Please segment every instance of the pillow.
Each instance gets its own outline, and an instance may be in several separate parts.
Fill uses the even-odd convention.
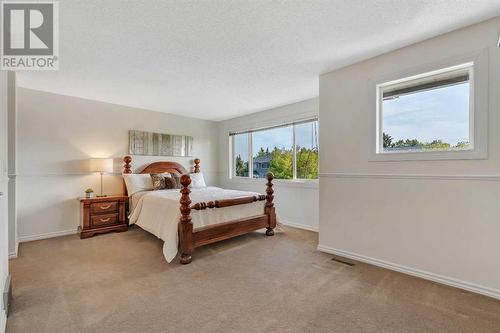
[[[164,178],[165,184],[165,188],[168,189],[177,189],[181,187],[178,187],[178,184],[176,180],[176,179],[170,176],[171,177],[166,177]]]
[[[153,186],[153,190],[158,190],[167,189],[166,181],[167,179],[171,179],[171,175],[168,173],[163,173],[161,174],[152,174],[150,175],[152,180]]]
[[[196,188],[206,187],[206,184],[203,175],[204,174],[200,172],[198,173],[194,173],[190,174],[191,182],[191,187]]]
[[[153,185],[153,190],[161,190],[166,188],[164,175],[160,174],[150,174],[151,177]]]
[[[153,189],[153,185],[151,177],[149,174],[123,174],[123,175],[127,190],[129,196],[135,193],[142,191],[148,191]]]
[[[175,182],[175,186],[174,189],[181,189],[182,187],[181,182],[180,184],[180,179],[181,175],[178,173],[171,173],[172,180],[173,178]]]

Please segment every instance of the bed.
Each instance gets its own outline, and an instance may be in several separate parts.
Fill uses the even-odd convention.
[[[150,174],[177,173],[181,175],[180,179],[181,189],[150,191],[141,191],[129,194],[129,223],[138,225],[143,229],[153,234],[164,241],[163,253],[167,262],[172,261],[180,252],[180,263],[185,264],[191,263],[194,250],[199,247],[261,229],[266,229],[265,234],[273,237],[276,224],[276,216],[274,204],[273,174],[268,172],[265,194],[223,189],[211,186],[196,188],[191,187],[191,176],[183,166],[175,162],[153,162],[147,166],[138,174]],[[132,172],[132,156],[124,156],[124,177]],[[200,173],[200,159],[194,159],[194,174]],[[127,195],[127,185],[124,189]]]

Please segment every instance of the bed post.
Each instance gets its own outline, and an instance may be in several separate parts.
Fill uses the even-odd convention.
[[[132,159],[130,155],[129,157],[128,155],[124,157],[123,160],[125,164],[124,166],[124,170],[123,172],[124,174],[128,174],[132,173],[131,168],[131,163]]]
[[[195,166],[194,169],[194,173],[199,173],[200,171],[200,162],[201,162],[199,158],[195,158],[197,159],[194,159]]]
[[[269,222],[268,226],[266,230],[266,236],[274,236],[274,230],[273,230],[276,226],[276,218],[275,209],[273,201],[274,197],[273,192],[274,194],[272,179],[273,181],[274,176],[272,172],[268,172],[266,176],[267,180],[266,197],[265,212],[268,216]]]
[[[192,254],[194,250],[193,237],[193,226],[190,215],[191,207],[190,209],[191,200],[189,195],[191,191],[188,187],[191,182],[189,175],[182,175],[180,181],[182,186],[181,191],[180,208],[181,216],[178,225],[179,238],[180,260],[181,264],[189,264],[192,260]]]
[[[131,164],[132,160],[131,156],[128,156],[128,155],[123,158],[124,163],[124,169],[123,174],[130,174],[132,173],[131,168]],[[123,192],[125,195],[129,195],[128,194],[126,186],[125,181],[123,181]]]

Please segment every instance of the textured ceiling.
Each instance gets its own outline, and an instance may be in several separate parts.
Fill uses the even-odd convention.
[[[18,78],[19,86],[118,104],[207,119],[221,120],[317,96],[319,74],[462,27],[500,15],[500,0],[341,0],[319,1],[222,0],[200,1],[98,1],[94,0],[76,1],[60,0],[60,70],[52,72],[20,72]]]

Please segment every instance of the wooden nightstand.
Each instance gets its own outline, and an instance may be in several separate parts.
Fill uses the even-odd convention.
[[[112,231],[127,231],[128,225],[126,215],[126,205],[128,198],[127,196],[119,195],[112,195],[112,196],[92,198],[90,199],[80,198],[80,225],[77,229],[81,239],[88,238],[100,233],[104,233]]]

